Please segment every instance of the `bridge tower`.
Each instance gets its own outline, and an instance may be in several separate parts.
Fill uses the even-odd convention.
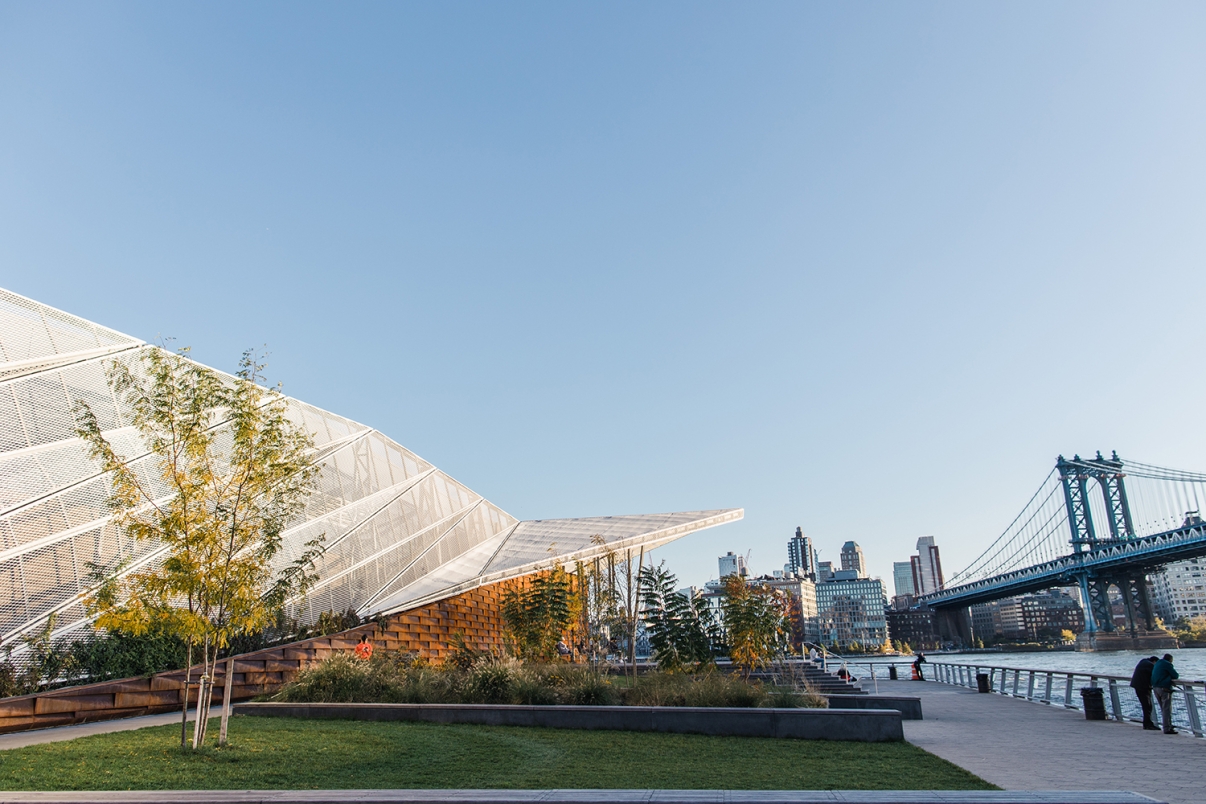
[[[1082,459],[1077,455],[1070,461],[1058,456],[1057,466],[1063,488],[1074,555],[1087,555],[1098,549],[1136,538],[1125,487],[1123,464],[1115,451],[1108,460],[1098,452],[1094,459]],[[1132,641],[1156,629],[1144,572],[1101,574],[1086,568],[1075,574],[1085,605],[1086,632],[1083,636],[1089,647],[1096,647],[1103,634],[1112,635],[1116,630],[1108,590],[1111,585],[1117,586],[1125,601],[1128,637]],[[1090,489],[1095,483],[1100,489],[1109,537],[1099,539],[1093,520]]]

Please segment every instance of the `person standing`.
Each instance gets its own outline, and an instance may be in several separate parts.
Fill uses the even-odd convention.
[[[1148,730],[1158,730],[1152,718],[1153,710],[1152,685],[1152,673],[1156,662],[1160,660],[1156,656],[1140,659],[1135,668],[1129,685],[1134,689],[1142,708],[1143,718],[1143,729]]]
[[[1173,728],[1171,719],[1172,709],[1172,691],[1173,683],[1179,676],[1173,665],[1173,655],[1165,654],[1162,659],[1155,663],[1152,673],[1152,688],[1161,710],[1163,730],[1164,734],[1175,734],[1178,732]]]

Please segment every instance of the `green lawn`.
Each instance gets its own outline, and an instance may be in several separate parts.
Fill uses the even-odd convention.
[[[179,725],[112,733],[0,752],[0,790],[171,789],[518,788],[919,789],[995,789],[958,767],[907,743],[874,744],[606,731],[580,731],[461,725],[263,718],[240,716],[231,721],[231,747],[193,754],[179,751]]]

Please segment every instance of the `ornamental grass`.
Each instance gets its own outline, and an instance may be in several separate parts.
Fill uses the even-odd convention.
[[[529,665],[513,659],[481,657],[467,667],[451,664],[435,666],[409,654],[382,652],[365,661],[346,654],[336,654],[302,672],[267,700],[296,703],[375,703],[668,706],[685,707],[826,707],[826,698],[812,693],[751,681],[711,668],[696,672],[648,672],[619,684],[599,669],[562,663]]]

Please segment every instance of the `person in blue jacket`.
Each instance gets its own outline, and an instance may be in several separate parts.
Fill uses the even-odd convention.
[[[1172,725],[1172,693],[1173,683],[1179,676],[1173,665],[1173,655],[1165,654],[1161,660],[1157,661],[1152,671],[1152,689],[1161,710],[1163,730],[1164,734],[1176,734],[1177,732]]]

